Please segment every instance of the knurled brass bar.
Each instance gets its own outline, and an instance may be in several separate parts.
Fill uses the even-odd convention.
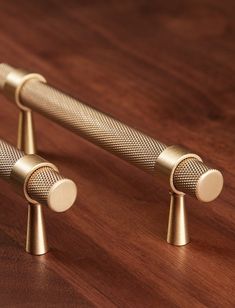
[[[21,151],[17,149],[13,146],[6,142],[2,140],[0,140],[0,177],[4,178],[2,179],[10,180],[12,169],[16,162],[21,158],[25,156],[24,152]]]
[[[27,107],[40,113],[61,125],[74,132],[125,160],[126,160],[150,173],[154,173],[154,167],[157,157],[166,147],[166,145],[157,141],[150,137],[116,120],[109,116],[90,107],[52,87],[36,79],[32,79],[23,84],[20,94],[21,102]],[[4,86],[2,79],[6,79],[8,74],[15,69],[5,64],[0,64],[0,85]]]
[[[21,96],[22,102],[28,107],[33,109],[74,132],[125,160],[151,173],[154,171],[154,166],[158,156],[167,146],[151,138],[104,114],[53,88],[46,84],[34,80],[30,80],[22,87]]]
[[[158,157],[161,156],[161,161],[171,158],[171,154],[166,145],[128,126],[64,93],[39,80],[31,79],[24,83],[20,92],[20,100],[23,105],[45,116],[99,146],[127,161],[148,172],[156,175],[156,169],[161,173],[161,168],[157,165]],[[187,168],[175,168],[176,165],[172,166],[174,173],[169,174],[171,179],[171,183],[170,187],[176,192],[178,188],[184,193],[189,193],[200,200],[204,201],[204,196],[206,201],[211,201],[213,197],[218,195],[222,188],[222,176],[220,172],[206,166],[203,163],[199,164],[197,159],[191,161]],[[0,87],[4,88],[7,76],[14,68],[4,64],[0,64]],[[201,165],[205,166],[205,173],[201,173]],[[186,159],[195,158],[196,155],[191,154]],[[209,187],[211,194],[204,193]],[[217,181],[216,188],[214,191],[213,186]],[[165,149],[170,155],[165,156]],[[181,163],[181,159],[177,163]]]
[[[73,204],[75,200],[77,192],[76,186],[74,182],[64,177],[55,170],[46,166],[41,168],[34,171],[30,177],[27,184],[27,192],[30,197],[35,200],[41,204],[48,205],[49,208],[57,212],[63,212],[70,208]]]

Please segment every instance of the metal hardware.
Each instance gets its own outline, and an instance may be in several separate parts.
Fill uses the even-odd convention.
[[[184,194],[170,192],[171,197],[170,206],[168,225],[167,236],[167,242],[170,244],[178,246],[182,246],[187,244],[191,241],[190,240],[188,232],[188,225],[185,204],[185,199]]]
[[[187,149],[177,145],[167,147],[165,150],[164,149],[158,157],[156,161],[155,168],[156,175],[163,176],[168,180],[169,180],[169,185],[171,190],[175,193],[182,193],[182,190],[180,191],[177,190],[174,184],[173,175],[174,177],[174,172],[179,163],[184,160],[188,158],[195,158],[201,162],[201,158],[197,155],[192,153],[188,150]]]
[[[34,126],[33,115],[31,110],[23,110],[19,109],[18,131],[17,144],[17,148],[24,151],[27,154],[35,154],[36,152],[36,141],[34,133]]]
[[[39,156],[34,154],[30,154],[32,155],[26,155],[21,158],[13,165],[10,177],[11,181],[18,190],[20,192],[21,192],[28,202],[33,203],[38,203],[34,198],[34,200],[29,196],[27,186],[28,188],[28,182],[34,172],[39,169],[46,166],[53,170],[59,171],[58,170],[53,164],[52,164],[48,162]]]
[[[27,230],[26,239],[26,252],[27,252],[34,255],[42,255],[48,252],[49,250],[47,240],[45,224],[43,212],[42,205],[38,203],[34,204],[29,203],[28,206]]]
[[[69,209],[75,201],[77,190],[75,183],[69,179],[62,177],[56,170],[52,170],[49,166],[45,166],[38,169],[32,173],[27,183],[27,195],[32,199],[37,200],[40,204],[49,206],[48,207],[52,210],[56,212],[63,212]]]
[[[169,188],[171,197],[170,202],[170,208],[168,224],[167,241],[168,243],[179,246],[185,245],[190,241],[188,233],[186,208],[185,205],[185,192],[195,197],[199,200],[205,202],[213,201],[221,192],[223,185],[223,178],[221,173],[217,170],[211,169],[204,164],[199,156],[180,146],[169,146],[158,156],[155,167],[156,175],[164,177],[166,181],[169,181]]]
[[[46,253],[48,249],[42,209],[42,205],[45,205],[54,211],[59,212],[67,211],[74,203],[76,198],[77,192],[76,186],[74,182],[61,176],[55,166],[42,158],[34,154],[30,155],[26,155],[21,151],[4,141],[0,139],[0,177],[6,180],[9,180],[17,190],[28,202],[28,217],[27,230],[26,251],[32,254],[40,255]]]
[[[36,147],[34,133],[34,129],[33,118],[31,110],[22,103],[20,96],[21,90],[23,86],[27,81],[35,79],[41,82],[46,82],[45,78],[39,74],[29,73],[25,71],[21,70],[12,70],[7,76],[4,85],[4,91],[7,96],[11,99],[15,101],[20,110],[19,112],[18,133],[17,147],[22,150],[27,154],[36,154]]]
[[[218,197],[222,190],[223,186],[223,177],[220,171],[214,169],[207,166],[201,161],[197,159],[193,158],[189,158],[180,162],[176,167],[174,171],[173,178],[174,185],[178,191],[182,191],[196,198],[200,201],[205,202],[210,202],[214,200]]]
[[[25,81],[20,89],[20,100],[24,106],[38,112],[66,128],[138,167],[155,176],[161,175],[165,180],[171,193],[171,197],[168,233],[168,242],[178,245],[183,245],[188,241],[188,237],[184,221],[186,221],[186,215],[184,212],[184,194],[187,193],[201,201],[206,202],[214,200],[221,192],[223,185],[223,177],[220,171],[210,168],[204,164],[199,156],[179,146],[168,146],[144,134],[77,100],[48,85],[45,80],[29,79]],[[16,69],[6,64],[0,64],[0,87],[6,92],[6,82],[10,73]],[[173,230],[182,230],[179,233]],[[184,217],[184,219],[179,219],[179,217]],[[175,240],[173,235],[175,232]]]

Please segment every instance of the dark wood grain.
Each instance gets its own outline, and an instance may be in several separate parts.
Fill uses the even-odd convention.
[[[235,2],[231,0],[117,1],[0,1],[0,61],[42,73],[50,83],[65,90],[84,101],[159,140],[169,144],[182,144],[192,149],[213,166],[223,171],[225,179],[225,187],[220,197],[211,204],[202,204],[191,198],[187,198],[192,244],[179,248],[168,245],[165,240],[167,223],[169,197],[165,188],[150,176],[118,159],[40,116],[35,116],[40,154],[54,162],[62,172],[76,181],[79,191],[76,206],[62,215],[45,210],[51,252],[43,257],[34,257],[24,252],[27,207],[22,199],[16,195],[8,184],[1,181],[0,200],[0,307],[78,307],[82,306],[115,307],[235,307],[235,211],[234,207],[235,77]],[[17,108],[1,96],[0,136],[15,144],[17,124]]]

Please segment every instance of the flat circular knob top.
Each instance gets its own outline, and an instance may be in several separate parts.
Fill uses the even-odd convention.
[[[212,201],[217,198],[222,190],[223,186],[223,177],[220,171],[213,169],[209,170],[203,174],[201,176],[198,181],[196,188],[196,195],[199,201],[208,202]]]
[[[49,167],[43,167],[38,169],[32,174],[27,183],[27,192],[31,199],[35,200],[39,203],[47,206],[54,211],[59,212],[64,212],[72,206],[75,201],[77,195],[77,191],[76,184],[71,180],[63,177],[56,171]]]
[[[187,158],[179,163],[175,170],[173,177],[174,184],[177,190],[195,197],[199,200],[204,202],[208,202],[212,201],[217,198],[221,191],[223,186],[223,177],[220,171],[211,168],[207,166],[202,162],[194,158]]]
[[[50,188],[47,199],[47,203],[50,209],[57,212],[63,212],[69,209],[74,203],[76,198],[77,192],[77,188],[74,182],[68,179],[62,179],[58,181]]]

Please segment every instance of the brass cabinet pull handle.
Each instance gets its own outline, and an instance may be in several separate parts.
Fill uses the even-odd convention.
[[[55,166],[39,156],[34,154],[30,155],[25,155],[24,152],[17,149],[13,146],[1,139],[0,140],[0,177],[11,182],[20,194],[25,197],[29,204],[28,231],[27,251],[33,254],[44,254],[47,250],[45,242],[45,232],[43,224],[42,211],[39,205],[45,205],[54,211],[59,212],[65,211],[73,205],[75,201],[77,193],[77,189],[75,183],[71,180],[63,177]],[[35,233],[35,227],[38,231]],[[34,231],[30,232],[33,228]]]
[[[203,163],[199,156],[184,148],[179,146],[168,146],[130,127],[62,92],[48,85],[43,77],[37,74],[29,74],[24,71],[18,70],[6,64],[0,64],[0,86],[6,95],[27,108],[34,110],[81,136],[125,160],[133,164],[147,172],[157,176],[165,177],[172,195],[173,201],[173,206],[178,206],[179,200],[175,195],[189,194],[201,201],[208,202],[217,198],[221,191],[223,186],[223,177],[220,171],[209,167]],[[180,203],[182,204],[182,197]]]

